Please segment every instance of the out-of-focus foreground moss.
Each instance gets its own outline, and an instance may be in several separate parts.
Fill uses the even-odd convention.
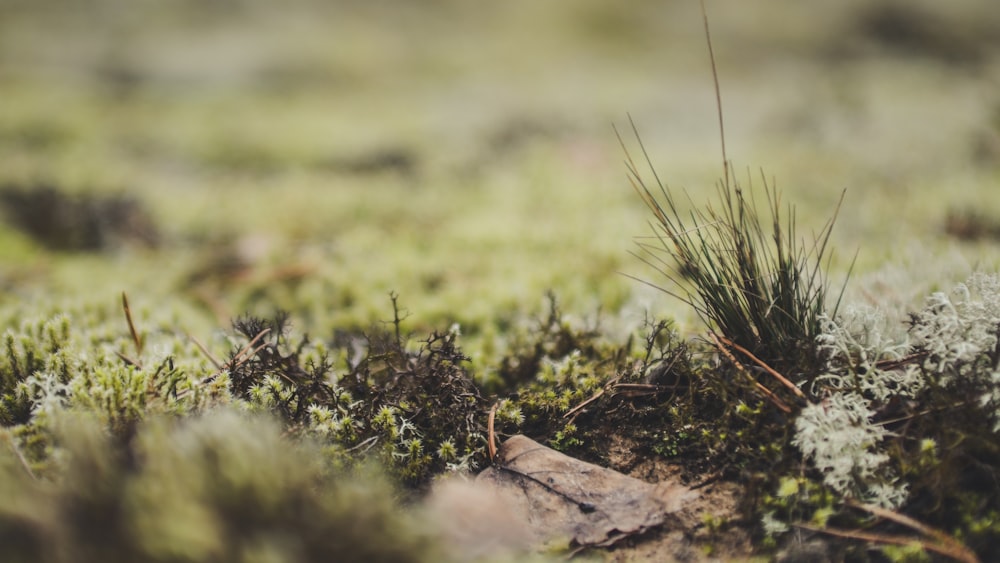
[[[429,535],[392,499],[391,486],[377,478],[377,469],[353,475],[329,470],[317,445],[295,444],[283,437],[280,427],[265,418],[225,409],[181,420],[161,418],[149,421],[123,444],[108,436],[105,426],[83,411],[66,412],[51,420],[60,455],[49,472],[56,480],[38,479],[7,447],[0,457],[2,511],[0,521],[4,560],[9,562],[260,561],[432,561],[438,558]],[[8,447],[15,438],[5,429]]]

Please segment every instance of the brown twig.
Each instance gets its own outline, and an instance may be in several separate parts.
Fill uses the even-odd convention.
[[[197,382],[200,385],[213,381],[222,371],[241,365],[247,361],[268,344],[266,343],[262,344],[256,348],[252,348],[258,341],[272,330],[269,328],[265,328],[239,350],[232,360],[220,365],[204,348],[196,339],[192,338],[196,344],[216,365],[217,371]]]
[[[32,480],[38,481],[37,477],[31,469],[30,465],[17,445],[15,436],[6,431],[5,434],[9,442],[11,447],[23,468]]]
[[[569,418],[571,423],[581,411],[588,405],[597,400],[606,393],[608,387],[603,387],[595,392],[592,396],[578,404],[577,406],[564,413],[563,418],[568,420]]]
[[[253,348],[257,343],[261,339],[272,330],[269,328],[265,328],[246,344],[240,350],[234,357],[232,361],[224,365],[223,368],[228,369],[241,365],[247,361],[263,348],[266,346],[266,343],[257,348]]]
[[[926,351],[922,351],[916,353],[910,354],[901,358],[897,359],[884,360],[876,362],[875,367],[880,370],[889,371],[902,367],[926,356],[930,353]]]
[[[379,436],[375,435],[377,436],[372,436],[350,448],[349,448],[344,451],[351,452],[359,450],[363,448],[365,452],[369,450],[374,444],[378,440]]]
[[[718,340],[730,347],[735,349],[746,356],[764,370],[793,392],[797,396],[804,399],[806,398],[803,392],[789,380],[758,358],[753,354],[741,346],[722,336],[717,336]]]
[[[882,420],[875,424],[882,426],[887,426],[926,415],[963,407],[970,406],[973,402],[973,400],[967,400],[965,401],[960,401],[952,404],[930,409],[927,409],[910,414],[891,419]]]
[[[225,370],[228,370],[241,365],[258,353],[262,349],[268,345],[267,343],[262,344],[254,348],[256,343],[272,330],[266,327],[237,352],[230,361],[222,364],[208,353],[207,349],[195,338],[190,335],[188,335],[216,367],[217,371],[193,384],[197,386],[206,384],[212,381]],[[178,393],[178,397],[184,397],[194,390],[190,388]],[[290,382],[295,383],[283,373],[282,376]]]
[[[489,458],[491,462],[495,460],[497,452],[495,432],[495,416],[499,403],[499,401],[492,406],[488,416],[488,446]]]
[[[122,304],[124,313],[128,326],[136,351],[136,357],[141,356],[142,354],[143,343],[136,329],[132,316],[126,293],[123,290],[122,295]],[[134,363],[137,367],[141,367],[138,363]]]
[[[957,550],[949,545],[943,545],[908,536],[878,534],[856,530],[845,530],[826,527],[822,528],[804,524],[798,523],[793,525],[798,528],[843,538],[853,539],[885,544],[902,545],[919,544],[923,549],[934,552],[964,563],[980,563],[978,557],[964,546]]]
[[[853,499],[847,499],[847,505],[865,511],[877,517],[883,518],[912,529],[924,535],[934,538],[940,546],[947,548],[948,552],[942,551],[938,552],[963,562],[978,562],[978,556],[961,542],[944,532],[920,522],[908,516],[874,505],[859,502]]]
[[[224,367],[223,364],[212,355],[203,344],[202,342],[192,335],[188,334],[187,336],[206,357],[213,365],[216,369],[221,371]]]
[[[674,390],[681,384],[677,383],[670,385],[645,384],[635,383],[618,383],[613,386],[612,392],[616,396],[620,395],[631,396],[644,396],[668,390]]]
[[[789,415],[793,411],[789,406],[770,390],[754,378],[743,365],[739,363],[729,350],[719,341],[719,337],[710,331],[709,336],[716,345],[717,349],[732,362],[741,373],[745,374],[758,390],[780,410]]]
[[[118,351],[115,351],[116,356],[128,365],[134,366],[135,367],[141,369],[141,363],[137,360],[131,358]]]
[[[628,397],[641,396],[646,396],[667,390],[676,388],[676,386],[666,386],[651,384],[629,383],[618,383],[622,376],[621,375],[611,380],[591,396],[563,414],[563,419],[568,419],[571,424],[584,408],[609,393],[613,396],[619,396],[623,395]]]
[[[619,375],[606,383],[602,388],[597,391],[590,397],[579,404],[575,407],[564,413],[563,418],[567,418],[572,421],[586,406],[597,400],[602,396],[621,379],[622,375]]]
[[[729,162],[726,149],[723,108],[716,61],[715,60],[713,47],[710,34],[709,20],[704,0],[701,0],[700,4],[703,17],[705,36],[709,54],[713,79],[718,118],[721,147],[721,153],[723,161],[724,186],[728,193],[730,176],[729,169]]]

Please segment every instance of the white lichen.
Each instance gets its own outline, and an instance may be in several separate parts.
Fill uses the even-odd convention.
[[[883,316],[878,310],[863,308],[848,309],[838,319],[824,318],[818,345],[826,360],[826,373],[814,379],[808,390],[821,401],[805,407],[795,422],[796,433],[792,442],[822,474],[824,483],[839,494],[891,508],[900,506],[906,500],[907,486],[897,478],[887,464],[889,457],[881,443],[891,434],[875,421],[877,410],[893,398],[915,399],[930,383],[945,388],[960,385],[978,392],[978,406],[984,409],[993,422],[995,433],[1000,428],[1000,276],[976,273],[949,293],[937,292],[928,297],[923,308],[910,316],[910,325],[906,338],[888,338]],[[884,370],[880,362],[899,359],[913,350],[922,353],[920,362]]]
[[[887,360],[897,360],[903,357],[910,348],[906,338],[897,338],[886,324],[886,316],[881,310],[869,307],[847,307],[843,315],[835,319],[824,316],[821,320],[821,333],[817,339],[817,344],[827,363],[826,367],[828,372],[814,379],[810,390],[813,395],[824,395],[832,391],[853,391],[877,401],[884,401],[892,396],[914,396],[925,384],[916,366],[887,370],[880,369],[879,362]]]
[[[1000,343],[997,338],[1000,333],[1000,276],[976,273],[965,284],[959,284],[949,295],[942,292],[935,293],[929,297],[923,310],[912,315],[910,333],[914,347],[925,352],[922,367],[926,373],[932,374],[938,384],[945,387],[960,384],[979,391],[978,406],[985,409],[993,421],[993,432],[1000,432]]]
[[[890,457],[877,449],[888,433],[882,426],[872,423],[873,412],[869,408],[869,402],[857,392],[833,393],[821,402],[807,406],[795,421],[796,432],[793,443],[815,466],[823,475],[824,483],[839,494],[878,504],[887,507],[897,507],[905,498],[905,484],[898,483],[887,468],[883,467]]]

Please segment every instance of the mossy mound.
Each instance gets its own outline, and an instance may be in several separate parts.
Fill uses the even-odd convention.
[[[718,343],[681,338],[666,321],[650,321],[621,341],[563,314],[553,298],[538,322],[514,334],[489,377],[471,371],[456,327],[421,338],[407,335],[395,299],[392,320],[363,332],[330,331],[324,341],[295,333],[285,316],[236,318],[225,362],[183,333],[85,311],[21,323],[19,330],[8,329],[0,369],[5,443],[3,465],[8,500],[0,532],[10,539],[13,560],[119,560],[249,560],[263,553],[282,553],[294,560],[320,560],[335,546],[391,561],[401,552],[420,561],[435,554],[434,523],[415,524],[407,514],[437,476],[474,471],[490,464],[489,443],[520,432],[576,457],[622,471],[641,474],[652,460],[672,465],[688,487],[723,481],[742,484],[741,507],[725,517],[711,516],[712,530],[739,529],[757,536],[759,550],[789,545],[792,527],[887,543],[900,536],[930,552],[991,556],[1000,534],[993,522],[1000,500],[995,484],[998,281],[979,274],[949,294],[936,294],[911,317],[908,342],[889,339],[878,331],[880,317],[854,310],[826,321],[817,349],[825,364],[793,393],[768,370]],[[861,555],[868,544],[840,539],[838,553]],[[846,530],[865,525],[865,536]]]
[[[437,561],[431,539],[408,513],[399,509],[387,481],[377,479],[377,469],[349,474],[331,470],[318,445],[287,441],[279,424],[265,417],[221,409],[185,419],[156,418],[148,421],[125,443],[113,440],[104,424],[85,413],[66,411],[53,420],[53,439],[59,451],[53,480],[37,478],[8,451],[2,457],[3,510],[0,521],[5,562],[262,561]]]

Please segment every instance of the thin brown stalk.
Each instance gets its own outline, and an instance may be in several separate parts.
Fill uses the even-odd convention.
[[[134,366],[135,367],[141,369],[141,365],[140,362],[125,355],[120,352],[115,351],[116,356],[128,365]]]
[[[709,21],[704,0],[700,0],[700,5],[703,17],[704,27],[713,78],[719,126],[722,158],[723,159],[724,185],[727,192],[729,189],[729,162],[726,149],[723,110],[721,95],[721,89],[719,83],[717,68],[712,41],[711,41]]]
[[[17,447],[16,439],[11,433],[5,432],[4,434],[7,438],[12,449],[20,464],[31,479],[37,481],[37,477],[31,469],[30,465],[18,446]]]
[[[359,450],[368,451],[378,440],[379,436],[378,435],[372,436],[350,448],[348,448],[344,451],[351,452]]]
[[[718,340],[718,336],[709,331],[709,336],[714,342],[718,350],[729,359],[732,364],[752,382],[757,389],[780,410],[787,414],[791,413],[792,409],[783,401],[769,389],[755,379],[751,375],[742,364],[738,362],[728,349]]]
[[[488,448],[489,458],[491,462],[496,459],[497,452],[495,430],[495,416],[499,403],[495,403],[490,410],[488,417]]]
[[[940,544],[949,548],[953,552],[961,556],[949,555],[961,561],[978,561],[977,556],[962,543],[958,540],[944,532],[916,520],[908,516],[874,505],[859,502],[853,499],[847,499],[847,505],[868,512],[877,517],[883,518],[912,529],[923,534],[934,538]]]
[[[979,559],[975,554],[963,546],[959,550],[952,546],[927,541],[912,537],[906,536],[879,534],[857,530],[845,530],[826,527],[822,528],[800,523],[794,525],[795,527],[832,536],[884,544],[903,545],[917,544],[924,549],[950,558],[963,563],[980,563]]]
[[[223,370],[223,364],[212,355],[203,344],[202,342],[192,335],[188,334],[188,338],[192,341],[201,352],[213,365],[217,370]]]
[[[573,420],[580,411],[590,404],[597,400],[606,393],[609,389],[614,388],[622,376],[619,375],[608,382],[600,389],[593,394],[593,395],[565,413],[562,417]]]
[[[613,388],[612,393],[614,397],[624,397],[628,398],[641,397],[645,397],[658,394],[667,391],[676,390],[681,384],[675,384],[670,386],[650,384],[618,384]]]
[[[223,370],[230,369],[243,364],[255,355],[268,344],[266,343],[262,344],[256,348],[252,347],[262,338],[272,330],[270,328],[266,328],[259,333],[238,351],[231,361],[221,364],[211,356],[200,342],[196,339],[192,337],[192,339],[196,344],[216,366],[217,370],[216,372],[202,379],[197,383],[200,385],[213,381]],[[285,379],[292,382],[286,375]]]
[[[240,365],[256,354],[265,344],[257,348],[253,348],[257,343],[261,339],[272,330],[269,328],[265,328],[251,340],[236,354],[231,362],[224,365],[223,368],[231,368]]]
[[[126,293],[123,290],[122,295],[122,304],[124,313],[136,351],[136,357],[141,356],[142,352],[143,344],[134,324],[129,304]]]
[[[723,343],[735,349],[747,357],[789,389],[797,396],[804,399],[806,398],[803,392],[789,380],[753,354],[741,346],[722,336],[717,337]]]
[[[575,407],[564,413],[563,418],[568,419],[572,422],[581,411],[588,405],[596,401],[606,393],[606,388],[601,388],[590,397],[580,403]]]
[[[927,351],[922,351],[907,355],[897,359],[889,359],[876,362],[875,367],[884,371],[889,371],[903,367],[927,356],[930,353]]]

